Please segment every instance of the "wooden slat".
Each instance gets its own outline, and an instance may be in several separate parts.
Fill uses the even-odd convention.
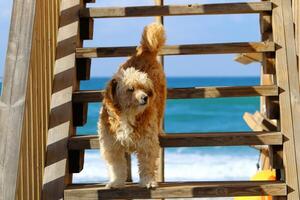
[[[105,18],[128,17],[136,17],[159,16],[165,16],[188,15],[197,15],[220,14],[232,14],[255,13],[259,13],[265,11],[272,11],[272,4],[269,2],[253,2],[251,3],[236,3],[214,4],[201,4],[179,5],[164,5],[150,6],[128,7],[119,7],[97,8],[91,8],[83,9],[79,12],[81,17]]]
[[[222,133],[197,133],[171,134],[167,134],[163,136],[160,136],[160,143],[161,147],[186,147],[209,146],[228,146],[251,145],[282,145],[283,141],[282,134],[278,132],[226,132]],[[94,149],[99,149],[99,140],[97,135],[91,135],[87,136],[75,136],[70,138],[69,141],[68,148],[71,150]]]
[[[80,41],[79,32],[79,18],[78,14],[80,7],[84,5],[83,0],[70,0],[68,1],[62,1],[60,7],[60,26],[58,31],[56,51],[56,59],[54,67],[53,82],[50,107],[51,111],[50,114],[47,138],[46,156],[45,169],[44,168],[42,198],[44,200],[54,200],[63,199],[63,191],[66,184],[70,184],[72,181],[72,175],[69,170],[68,162],[69,156],[67,147],[68,137],[75,134],[76,131],[73,125],[72,113],[72,92],[78,89],[78,85],[76,73],[76,68],[75,47],[82,47],[82,41]],[[62,23],[63,19],[71,19]],[[64,49],[68,46],[67,50]]]
[[[244,53],[236,55],[234,59],[235,61],[245,65],[247,65],[254,62],[262,62],[262,58],[263,54],[261,53]]]
[[[88,200],[109,199],[144,199],[167,198],[185,198],[202,197],[200,198],[209,197],[222,197],[245,196],[262,196],[266,195],[279,196],[283,196],[287,194],[287,188],[285,183],[268,181],[229,181],[225,182],[186,182],[164,183],[160,183],[156,189],[151,190],[139,187],[134,184],[129,185],[122,189],[106,189],[101,185],[93,184],[95,185],[73,185],[68,187],[65,191],[65,200],[83,200],[90,199]]]
[[[273,42],[246,42],[242,43],[227,43],[205,44],[176,45],[168,46],[163,47],[159,55],[182,55],[203,54],[221,54],[244,53],[254,53],[271,52],[275,52],[275,46]],[[76,58],[86,58],[109,57],[125,57],[133,55],[136,51],[137,46],[131,46],[127,47],[109,47],[87,48],[77,48],[76,53]]]
[[[30,66],[31,47],[32,41],[32,35],[34,28],[34,21],[36,1],[32,0],[14,0],[12,12],[9,36],[5,67],[2,94],[0,98],[0,178],[0,199],[4,200],[16,198],[16,190],[18,174],[20,149],[21,139],[22,137],[24,113],[26,102],[27,83]]]
[[[272,121],[267,118],[264,116],[259,112],[255,112],[253,115],[247,112],[245,112],[243,116],[244,121],[246,122],[249,127],[250,128],[254,131],[273,131],[277,130],[277,123],[274,123],[274,120]]]
[[[165,180],[165,153],[164,148],[160,148],[159,151],[158,167],[157,174],[157,181],[162,182],[166,181]],[[162,24],[163,26],[164,22],[164,17],[162,16],[157,16],[155,19],[155,21]],[[159,6],[163,6],[164,4],[164,0],[154,0],[155,4],[155,5]],[[163,68],[164,68],[164,56],[158,56],[158,58],[161,63]],[[164,126],[164,124],[162,125]],[[164,128],[166,127],[162,127]]]
[[[276,51],[276,65],[277,83],[283,92],[279,95],[280,111],[280,128],[284,135],[285,139],[283,147],[283,153],[284,177],[286,182],[289,187],[288,200],[298,200],[300,196],[300,144],[300,139],[299,135],[300,129],[300,125],[299,121],[300,117],[299,107],[299,81],[296,56],[294,31],[293,24],[291,4],[291,1],[281,0],[272,0],[271,2],[275,4],[272,14],[273,36],[275,41],[281,48]]]
[[[174,88],[168,89],[168,99],[179,99],[200,98],[214,98],[233,97],[237,97],[260,96],[276,96],[280,93],[277,86],[240,86],[238,87],[206,87],[184,88]],[[73,102],[100,102],[103,98],[104,90],[83,90],[81,91],[75,91],[73,94]]]

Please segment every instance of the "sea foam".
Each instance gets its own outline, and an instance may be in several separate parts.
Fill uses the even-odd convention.
[[[250,177],[256,173],[256,164],[258,159],[258,155],[243,155],[239,154],[237,155],[215,154],[202,154],[196,151],[188,153],[180,153],[180,151],[167,151],[165,154],[165,177],[166,181],[208,181],[241,180],[249,180]],[[74,174],[74,183],[82,183],[86,182],[91,183],[106,182],[108,179],[108,174],[106,166],[98,151],[86,151],[85,158],[84,169],[78,174]],[[135,156],[132,157],[132,174],[134,182],[138,181],[138,175],[137,160]]]

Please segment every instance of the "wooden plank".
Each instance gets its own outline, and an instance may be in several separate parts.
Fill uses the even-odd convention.
[[[255,13],[259,13],[265,11],[272,11],[272,4],[269,2],[252,2],[250,3],[235,3],[213,4],[200,4],[178,5],[162,5],[150,6],[128,7],[119,7],[97,8],[88,8],[80,10],[80,16],[85,18],[89,17],[96,18],[105,18],[128,17],[136,17],[159,16],[165,16],[188,15],[198,15],[221,14],[232,14]]]
[[[265,196],[269,195],[274,196],[285,196],[287,193],[287,187],[285,183],[272,181],[229,181],[225,182],[187,182],[165,183],[160,183],[156,189],[151,190],[139,187],[135,184],[129,185],[122,189],[105,189],[103,185],[76,185],[68,186],[65,192],[65,200],[83,200],[90,199],[88,200],[109,199],[144,199],[167,198],[192,198],[199,197],[203,198],[207,197],[217,197],[250,196]]]
[[[277,86],[240,86],[236,87],[206,87],[184,88],[172,88],[168,89],[168,99],[179,99],[200,98],[214,98],[237,97],[261,96],[277,96],[279,93]],[[75,91],[73,94],[73,102],[101,102],[104,94],[104,90],[83,90],[81,91]]]
[[[261,53],[244,53],[236,55],[234,59],[235,61],[240,63],[246,65],[250,64],[254,62],[262,62],[262,58],[263,54]]]
[[[228,132],[220,133],[184,133],[180,134],[176,133],[169,133],[160,137],[160,143],[161,147],[187,147],[210,146],[228,146],[251,145],[281,145],[283,142],[282,134],[278,132]],[[87,136],[74,136],[69,139],[68,148],[71,150],[94,149],[99,149],[99,140],[97,135],[89,135]]]
[[[88,59],[76,59],[76,66],[77,70],[76,68],[77,74],[77,80],[88,80],[90,79],[91,63],[91,59],[87,58]]]
[[[275,131],[279,129],[277,123],[274,122],[274,120],[271,120],[262,115],[260,112],[255,112],[255,114],[251,114],[246,112],[243,117],[248,126],[254,131]],[[266,151],[270,152],[269,153],[268,157],[265,159],[269,161],[268,164],[274,169],[279,169],[283,168],[283,156],[282,158],[283,153],[282,149],[282,145],[274,145],[270,146],[252,146],[262,151],[261,158],[267,156]],[[267,163],[262,163],[265,167]],[[280,177],[275,177],[278,178]]]
[[[72,175],[69,170],[67,142],[69,136],[75,134],[75,129],[73,125],[72,110],[72,92],[78,89],[78,84],[76,74],[76,68],[75,47],[82,47],[82,42],[79,37],[79,18],[78,14],[80,7],[84,5],[83,0],[71,0],[67,1],[62,1],[60,7],[60,22],[68,17],[72,18],[68,23],[63,25],[60,23],[57,39],[56,60],[54,68],[53,84],[50,107],[51,110],[50,115],[47,139],[46,160],[43,181],[42,199],[47,200],[54,200],[63,199],[65,184],[71,183],[72,179]],[[70,45],[67,52],[65,50],[66,44]]]
[[[19,162],[20,148],[23,126],[23,121],[25,105],[25,101],[29,68],[34,21],[36,1],[34,0],[14,0],[10,28],[4,75],[2,94],[0,98],[0,200],[15,199],[16,197],[16,191]]]
[[[295,35],[297,51],[298,59],[298,65],[299,67],[300,59],[299,55],[300,49],[300,30],[299,32],[300,28],[300,1],[298,0],[292,0],[293,6],[292,4],[293,10],[293,18],[295,26]],[[299,72],[299,78],[300,76],[300,70]]]
[[[159,153],[157,176],[158,177],[157,181],[162,182],[164,182],[165,178],[165,153],[164,148],[160,148]],[[164,17],[162,16],[157,16],[155,19],[155,21],[159,23],[164,24]],[[164,4],[164,0],[154,0],[156,6],[163,6]],[[161,63],[164,69],[164,56],[158,56],[158,58]],[[165,125],[163,122],[163,126]],[[165,128],[164,126],[163,128]]]
[[[76,126],[84,126],[87,122],[88,106],[88,104],[86,103],[74,103],[73,106],[73,125]]]
[[[81,18],[80,21],[80,38],[83,40],[92,40],[93,38],[94,21],[92,18]]]
[[[296,57],[295,42],[292,17],[291,2],[283,0],[272,0],[274,7],[272,17],[273,32],[274,40],[281,48],[277,49],[276,54],[276,60],[277,82],[282,91],[279,96],[280,108],[280,119],[281,131],[283,132],[285,139],[283,147],[284,174],[285,181],[289,185],[290,189],[288,195],[288,200],[297,200],[300,198],[299,191],[299,165],[300,160],[299,156],[300,148],[299,128],[300,124],[296,121],[300,119],[299,104],[299,84]]]
[[[255,112],[253,115],[247,112],[245,112],[243,116],[243,118],[249,127],[254,131],[276,131],[277,129],[277,123],[271,120],[270,120],[264,116],[259,112]]]
[[[276,78],[272,78],[275,77],[276,72],[275,67],[275,55],[272,51],[271,53],[264,53],[262,57],[261,81],[261,85],[265,85],[276,84]],[[274,102],[278,102],[278,97],[261,97],[261,111],[267,118],[274,119],[278,119],[279,117],[278,106]],[[261,37],[262,41],[268,41],[273,42],[272,25],[272,17],[270,12],[262,12],[260,15],[260,21]],[[272,77],[271,79],[268,77]]]
[[[297,174],[287,174],[287,176],[291,176],[287,179],[295,178],[297,175],[298,185],[298,190],[295,191],[295,194],[297,194],[297,198],[300,198],[300,133],[300,125],[299,121],[300,117],[300,97],[299,76],[295,74],[298,72],[298,68],[296,48],[296,42],[294,33],[294,26],[292,12],[292,8],[291,1],[282,1],[283,24],[285,37],[286,39],[285,43],[286,47],[286,57],[288,72],[289,87],[290,91],[291,107],[293,124],[294,138],[294,154],[296,154],[296,162]],[[291,154],[286,150],[287,156],[291,156]],[[285,169],[288,170],[290,169]]]
[[[84,160],[84,155],[85,151],[79,150],[73,150],[68,152],[68,158],[69,172],[72,173],[79,173],[83,170]]]
[[[245,53],[254,53],[271,52],[275,52],[275,46],[273,42],[245,42],[243,43],[228,43],[206,44],[200,44],[178,45],[166,46],[161,49],[160,55],[183,55],[204,54],[222,54]],[[127,47],[109,47],[87,48],[76,48],[76,58],[87,58],[110,57],[125,57],[133,55],[136,51],[137,46],[131,46]]]

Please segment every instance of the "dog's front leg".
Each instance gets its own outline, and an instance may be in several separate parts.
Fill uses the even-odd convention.
[[[157,168],[158,170],[157,162],[159,155],[159,143],[157,138],[144,138],[139,144],[137,150],[137,156],[139,164],[140,185],[143,187],[152,188],[157,187]]]
[[[101,153],[103,157],[107,164],[109,173],[109,183],[105,186],[108,188],[117,188],[124,187],[126,181],[127,175],[127,162],[125,156],[125,152],[124,147],[117,143],[114,138],[110,135],[103,131],[101,135],[100,136],[100,147]]]

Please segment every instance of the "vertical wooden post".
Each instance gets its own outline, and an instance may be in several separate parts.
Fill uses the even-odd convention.
[[[296,44],[296,48],[298,59],[298,67],[299,79],[300,77],[300,72],[299,68],[300,62],[300,34],[299,36],[300,32],[300,0],[292,0],[293,4],[293,16],[295,28],[295,34]]]
[[[287,199],[290,200],[298,200],[300,197],[299,192],[300,158],[300,125],[299,121],[300,117],[300,107],[299,102],[300,98],[299,83],[299,78],[297,68],[297,62],[292,13],[291,0],[272,0],[274,5],[273,7],[272,20],[274,41],[277,45],[276,54],[276,62],[277,80],[279,88],[281,89],[279,97],[280,109],[280,129],[284,136],[283,153],[284,177],[289,189]]]
[[[271,53],[264,53],[262,59],[261,81],[261,85],[277,85],[276,77],[275,76],[276,72],[275,65],[275,57],[274,53],[270,52]],[[278,101],[278,97],[261,97],[261,112],[269,119],[279,119],[279,111],[278,104],[274,103]],[[262,37],[262,41],[273,41],[272,26],[272,18],[271,13],[267,12],[260,13],[260,25]],[[280,172],[283,167],[282,164],[282,159],[281,155],[283,150],[282,147],[278,147],[270,146],[269,149],[271,164],[272,168],[273,168]],[[277,177],[278,180],[281,177]],[[263,0],[261,1],[267,1]]]
[[[160,182],[164,182],[164,165],[165,167],[164,162],[164,148],[160,148],[160,150],[159,155],[160,153],[159,161],[158,178],[158,179]],[[158,22],[162,24],[164,24],[164,18],[163,16],[159,16],[155,18],[156,22]],[[164,5],[164,0],[155,0],[155,4],[160,6]],[[163,67],[164,67],[164,58],[163,56],[159,56],[159,59]]]
[[[27,83],[31,50],[32,38],[36,0],[14,0],[13,5],[12,15],[6,60],[2,93],[0,101],[0,200],[8,200],[15,199],[19,158],[21,136],[23,125],[23,119],[25,104],[25,99],[27,88]]]
[[[268,53],[264,53],[262,59],[262,64],[261,81],[261,85],[274,85],[275,82],[276,84],[276,80],[275,73],[276,73],[275,66],[275,57],[274,53],[270,52]],[[272,17],[270,12],[264,12],[260,14],[260,26],[261,30],[262,40],[268,42],[273,41],[272,28]],[[278,119],[278,112],[277,114],[278,109],[273,102],[277,100],[276,99],[271,97],[261,97],[261,111],[267,118],[272,119]],[[267,0],[262,0],[265,1]]]
[[[55,200],[62,199],[63,197],[65,185],[72,183],[72,175],[69,170],[68,161],[69,157],[67,145],[69,137],[75,134],[75,128],[73,122],[73,115],[72,94],[74,90],[78,89],[78,83],[76,69],[76,58],[75,53],[76,47],[82,47],[82,42],[80,39],[79,20],[78,11],[84,4],[84,0],[65,0],[61,2],[58,37],[56,52],[56,60],[54,68],[54,75],[51,100],[50,109],[49,129],[47,138],[46,159],[43,181],[43,191],[42,198],[45,200]]]

